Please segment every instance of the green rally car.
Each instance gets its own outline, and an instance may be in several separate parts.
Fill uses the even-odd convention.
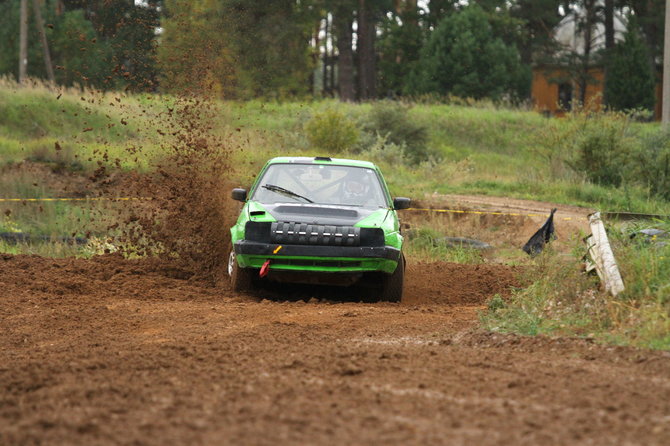
[[[235,291],[245,291],[259,280],[336,285],[359,285],[372,287],[374,296],[381,300],[400,301],[402,297],[405,263],[402,251],[403,239],[396,210],[409,208],[410,199],[401,197],[392,199],[379,168],[371,162],[323,157],[281,157],[272,159],[265,165],[248,193],[245,189],[233,189],[232,198],[245,203],[236,223],[231,229],[232,245],[227,269]]]

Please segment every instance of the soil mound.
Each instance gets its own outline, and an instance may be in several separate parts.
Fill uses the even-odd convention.
[[[0,278],[0,296],[9,299],[19,300],[23,298],[46,301],[69,298],[76,300],[82,307],[94,304],[102,299],[117,296],[128,296],[141,299],[180,300],[227,295],[227,287],[212,288],[187,269],[178,268],[174,262],[156,257],[137,259],[125,259],[121,254],[111,254],[93,257],[91,260],[71,258],[55,259],[36,256],[0,254],[0,270],[4,271]]]
[[[511,293],[512,288],[521,286],[518,275],[522,272],[522,268],[497,264],[463,264],[443,262],[425,262],[413,263],[409,262],[407,269],[407,280],[403,302],[405,304],[469,304],[482,305],[495,294],[506,296]]]

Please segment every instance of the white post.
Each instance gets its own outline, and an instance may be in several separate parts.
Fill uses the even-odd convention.
[[[600,213],[597,212],[588,217],[592,233],[587,243],[590,243],[589,249],[595,264],[597,272],[605,286],[605,289],[615,297],[624,290],[624,284],[617,266],[604,226],[600,217]]]

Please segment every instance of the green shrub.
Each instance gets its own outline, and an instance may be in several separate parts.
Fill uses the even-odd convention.
[[[404,147],[410,159],[415,162],[419,162],[428,159],[431,155],[427,145],[428,139],[428,128],[409,115],[410,106],[398,102],[390,101],[380,101],[373,105],[366,120],[363,125],[364,129],[368,132],[386,138],[386,141],[397,146]]]
[[[408,236],[407,253],[410,257],[425,258],[457,263],[470,264],[479,264],[485,261],[481,251],[476,249],[465,246],[451,246],[445,242],[445,235],[439,231],[429,227],[421,227],[413,230]]]
[[[625,115],[617,114],[603,114],[586,118],[583,126],[577,136],[576,144],[577,150],[577,158],[574,165],[576,169],[584,173],[589,180],[597,184],[619,186],[631,175],[631,156],[634,149],[633,142],[628,134],[629,127],[628,120]]]
[[[309,143],[313,148],[325,150],[328,153],[337,153],[354,148],[358,142],[360,135],[360,131],[357,125],[338,110],[332,109],[328,109],[324,111],[317,113],[307,122],[304,128]]]
[[[670,134],[666,132],[660,131],[646,136],[642,138],[640,149],[635,155],[634,160],[637,166],[635,174],[648,189],[653,194],[670,201]]]
[[[80,172],[84,170],[84,166],[79,159],[71,145],[64,145],[62,146],[47,139],[42,139],[36,141],[28,146],[28,152],[24,158],[28,161],[45,164],[50,167],[53,172],[60,173],[65,171],[76,172]]]

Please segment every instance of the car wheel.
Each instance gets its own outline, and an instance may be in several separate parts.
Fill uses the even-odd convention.
[[[229,256],[227,272],[230,277],[232,290],[238,292],[248,291],[252,286],[253,270],[239,267],[234,250],[232,248]]]
[[[401,302],[403,291],[405,264],[404,256],[401,254],[395,271],[391,274],[383,276],[380,297],[380,301],[395,302]]]

